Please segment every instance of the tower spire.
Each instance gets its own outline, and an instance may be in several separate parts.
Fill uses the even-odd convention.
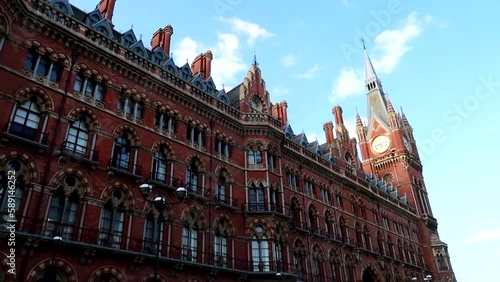
[[[254,54],[253,65],[258,66],[256,55],[256,53],[254,49]]]
[[[363,38],[361,38],[361,41],[363,45],[364,50],[365,66],[365,84],[367,88],[368,92],[374,89],[382,89],[382,86],[380,81],[376,73],[371,60],[367,51],[366,48],[365,42]]]

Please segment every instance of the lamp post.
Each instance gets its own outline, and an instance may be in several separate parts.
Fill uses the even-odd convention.
[[[159,231],[160,223],[163,218],[163,212],[166,206],[166,199],[162,196],[156,196],[152,202],[154,208],[159,214],[157,221],[155,223],[154,234],[156,242],[156,252],[154,268],[154,280],[158,282],[160,281],[158,275],[158,267],[160,251],[160,229]],[[140,184],[139,189],[141,194],[146,201],[150,201],[149,197],[151,194],[153,189],[153,185],[149,184],[150,183]],[[187,189],[183,187],[176,188],[175,194],[179,201],[183,201],[187,196]]]
[[[431,282],[432,280],[432,276],[431,275],[427,275],[424,279],[424,281],[425,281],[428,282],[426,281]]]

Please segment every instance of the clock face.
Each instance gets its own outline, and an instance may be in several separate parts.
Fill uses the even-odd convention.
[[[254,97],[251,101],[251,103],[252,107],[256,109],[257,110],[261,110],[262,106],[258,98]]]
[[[373,141],[371,145],[373,152],[378,153],[382,153],[386,151],[389,147],[391,142],[389,138],[390,137],[388,137],[384,135],[379,135],[381,136],[377,136]]]
[[[409,152],[411,151],[411,147],[409,142],[407,138],[404,136],[403,137],[403,143],[405,147]]]

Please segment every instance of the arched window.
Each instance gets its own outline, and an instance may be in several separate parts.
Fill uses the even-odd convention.
[[[277,267],[275,271],[278,272],[282,272],[284,269],[285,261],[284,263],[283,253],[284,255],[283,249],[284,251],[283,233],[282,229],[278,226],[275,230],[274,251],[274,256],[276,263]]]
[[[331,258],[330,261],[330,267],[332,282],[339,282],[341,277],[339,264],[334,260],[336,259]]]
[[[63,282],[68,281],[66,277],[58,268],[51,266],[49,266],[49,267],[39,274],[35,281],[38,282],[52,281],[55,282]]]
[[[270,271],[269,254],[269,247],[266,234],[264,229],[261,225],[255,226],[254,234],[252,237],[252,253],[253,271]]]
[[[314,245],[312,256],[313,256],[312,261],[312,271],[313,281],[316,282],[322,281],[323,275],[322,263],[321,252],[320,248],[316,245],[315,247]]]
[[[228,247],[228,227],[229,225],[226,220],[220,220],[216,230],[215,237],[215,254],[214,252],[216,266],[223,267],[227,267]]]
[[[184,220],[184,225],[182,229],[182,259],[184,260],[196,262],[197,260],[198,239],[198,235],[199,225],[200,224],[198,216],[192,211],[191,211]]]
[[[71,174],[66,176],[52,196],[50,203],[46,226],[45,229],[45,235],[51,237],[60,236],[66,240],[74,240],[74,230],[77,217],[79,202],[79,194],[80,184],[78,179],[75,175]],[[69,191],[66,194],[65,191]]]
[[[190,192],[197,193],[199,192],[198,189],[199,172],[196,160],[192,160],[188,167],[187,166],[186,179],[187,187],[186,187]]]
[[[77,76],[74,86],[74,91],[82,94],[86,97],[91,100],[102,102],[104,99],[104,95],[106,90],[105,83],[98,81],[94,74],[87,78],[82,71]]]
[[[222,173],[217,179],[217,196],[218,202],[223,203],[227,203],[226,194],[226,179],[224,175]]]
[[[0,171],[0,209],[2,216],[4,222],[8,220],[15,220],[21,204],[22,196],[25,184],[24,175],[20,174],[22,171],[23,167],[20,161],[16,160],[12,160],[7,163],[6,171]],[[12,189],[12,180],[15,179],[15,189]]]
[[[167,181],[167,173],[168,175],[167,168],[167,157],[165,151],[165,147],[161,146],[158,151],[155,152],[153,158],[152,172],[153,180],[156,181],[164,183]]]
[[[262,152],[258,149],[250,149],[248,153],[248,163],[251,165],[258,164],[262,164]]]
[[[155,116],[155,130],[159,132],[164,135],[168,136],[175,133],[176,131],[176,121],[175,117],[164,112],[160,109],[157,109]]]
[[[301,241],[296,241],[294,246],[293,255],[295,271],[295,273],[299,278],[301,280],[304,278],[306,269],[305,268],[304,260],[304,256],[303,254],[305,250],[304,246]]]
[[[130,96],[126,94],[123,89],[119,96],[117,107],[117,114],[125,118],[134,122],[142,121],[144,109],[144,104],[142,101]]]
[[[120,189],[115,189],[112,193],[111,197],[113,198],[113,201],[109,200],[105,205],[102,211],[101,216],[99,234],[99,245],[101,245],[116,248],[121,248],[122,238],[123,231],[124,225],[125,206],[123,201],[125,196],[123,191]]]
[[[53,61],[50,59],[49,55],[45,54],[38,54],[36,50],[30,49],[27,54],[24,63],[24,69],[31,72],[36,75],[50,80],[57,83],[60,81],[63,68],[63,64],[61,60]]]
[[[87,151],[89,138],[89,127],[84,117],[80,119],[70,123],[67,134],[66,140],[64,146],[64,151],[76,155],[85,156]]]
[[[258,188],[255,184],[256,183],[252,183],[248,189],[249,189],[249,210],[252,211],[265,211],[264,192],[264,188],[263,184],[260,184]]]
[[[310,206],[309,207],[308,215],[309,225],[309,230],[312,232],[316,232],[316,228],[315,219],[316,219],[314,207],[312,205]]]
[[[113,150],[113,154],[112,165],[114,168],[126,171],[133,171],[133,162],[130,161],[131,150],[131,143],[126,134],[121,135],[123,136],[115,139]]]
[[[145,220],[144,240],[143,251],[150,254],[156,254],[156,244],[158,243],[160,250],[160,255],[163,244],[164,224],[164,218],[163,214],[154,216],[156,215],[151,210]]]
[[[112,274],[110,273],[106,273],[101,275],[94,281],[97,282],[119,282],[119,279]]]
[[[292,203],[290,207],[291,217],[291,223],[296,227],[301,227],[301,223],[300,212],[298,204],[297,205],[296,201],[292,200]]]
[[[20,137],[26,139],[33,141],[37,141],[40,140],[43,144],[45,139],[45,134],[39,130],[40,123],[41,117],[41,110],[36,98],[32,96],[29,100],[25,101],[18,106],[14,108],[14,115],[9,127],[9,133]]]
[[[188,124],[187,129],[187,138],[191,145],[196,148],[201,148],[205,146],[205,144],[206,134],[204,130],[196,126],[194,126],[190,124]]]

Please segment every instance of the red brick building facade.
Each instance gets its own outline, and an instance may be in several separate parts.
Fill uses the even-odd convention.
[[[160,240],[158,265],[160,281],[409,281],[431,275],[434,281],[455,281],[446,244],[440,241],[422,176],[422,168],[410,125],[404,114],[395,112],[366,54],[369,124],[363,125],[358,115],[357,130],[359,143],[346,132],[340,106],[333,107],[334,122],[324,123],[327,143],[309,142],[304,134],[295,134],[287,121],[287,102],[272,104],[257,62],[252,64],[244,81],[231,91],[217,90],[211,78],[212,52],[201,53],[191,65],[177,66],[170,54],[171,26],[160,29],[152,36],[150,49],[130,31],[121,34],[113,29],[112,20],[115,0],[101,0],[94,12],[86,13],[65,1],[0,0],[0,207],[2,212],[0,281],[154,281],[156,235]],[[150,203],[158,194],[166,198],[167,206],[160,214]],[[153,186],[152,194],[145,200],[138,189],[143,182]],[[188,198],[180,202],[173,194],[181,186],[189,190]],[[15,224],[15,235],[8,228],[9,224]],[[9,182],[14,171],[16,182]],[[9,244],[14,235],[15,246]]]

